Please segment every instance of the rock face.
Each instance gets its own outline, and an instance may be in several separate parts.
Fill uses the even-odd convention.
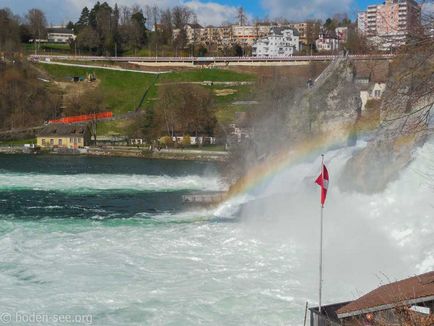
[[[356,142],[358,130],[365,131],[369,130],[373,139],[364,149],[354,155],[346,164],[338,184],[341,190],[372,193],[383,191],[388,183],[396,178],[401,170],[411,162],[413,149],[425,141],[425,133],[412,131],[412,126],[417,123],[418,117],[405,119],[404,124],[399,118],[418,108],[409,107],[408,103],[395,95],[395,91],[386,89],[386,96],[394,100],[392,104],[383,102],[362,113],[361,106],[360,91],[364,86],[355,82],[355,65],[349,60],[343,58],[332,63],[317,80],[312,88],[299,90],[290,94],[280,102],[276,101],[263,106],[263,111],[268,113],[255,120],[249,141],[232,155],[232,161],[237,163],[231,166],[231,172],[236,171],[235,175],[239,177],[258,163],[271,157],[277,153],[290,149],[292,144],[303,144],[313,138],[316,143],[316,137],[324,144],[346,145]],[[273,111],[274,107],[281,108]]]
[[[411,162],[413,149],[419,144],[423,143],[423,137],[415,136],[409,136],[401,138],[375,140],[369,143],[366,148],[355,154],[347,163],[338,182],[340,189],[346,191],[352,192],[353,191],[365,193],[375,193],[384,191],[388,184],[399,176],[400,171],[404,168]]]
[[[379,124],[375,131],[375,137],[364,149],[357,153],[349,160],[344,168],[339,184],[341,189],[348,191],[356,191],[366,193],[374,193],[383,191],[390,182],[398,178],[400,171],[412,161],[412,152],[419,146],[423,145],[427,137],[427,126],[434,99],[429,95],[418,98],[416,101],[412,101],[406,90],[411,89],[402,83],[399,88],[393,87],[393,81],[389,80],[388,87],[383,97],[379,113],[380,119]]]
[[[343,136],[348,134],[348,130],[352,128],[360,115],[361,106],[360,91],[353,81],[353,67],[349,61],[344,60],[333,63],[329,70],[324,71],[325,76],[321,76],[313,88],[305,93],[300,99],[298,104],[296,105],[297,109],[292,111],[289,116],[288,125],[292,138],[299,139],[315,133],[327,134],[332,132],[335,137]]]
[[[394,90],[386,91],[385,97],[391,99],[382,103],[376,124],[369,121],[369,126],[363,125],[363,119],[370,120],[365,111],[362,117],[360,93],[360,86],[354,82],[354,67],[351,62],[343,59],[331,65],[314,88],[307,92],[300,98],[299,105],[300,110],[296,110],[289,115],[288,125],[292,135],[296,140],[314,134],[330,135],[333,139],[340,139],[347,143],[355,139],[348,139],[349,135],[357,137],[354,131],[359,128],[370,130],[374,138],[364,149],[357,153],[349,160],[344,168],[342,176],[339,181],[340,188],[345,191],[355,191],[365,193],[373,193],[383,191],[389,183],[397,178],[401,170],[411,162],[413,149],[425,142],[425,132],[415,132],[414,126],[419,124],[420,116],[426,114],[422,110],[420,114],[401,120],[396,118],[418,110],[420,105],[409,109],[407,101],[403,98],[397,97]]]

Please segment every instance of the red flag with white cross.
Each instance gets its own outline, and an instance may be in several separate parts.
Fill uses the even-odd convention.
[[[318,177],[315,182],[316,183],[321,187],[321,204],[323,207],[326,200],[327,193],[329,182],[329,178],[328,171],[325,165],[323,163],[322,167],[322,171],[320,175]]]

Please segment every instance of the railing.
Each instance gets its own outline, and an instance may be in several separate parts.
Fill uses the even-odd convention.
[[[29,59],[33,61],[59,60],[74,61],[102,61],[125,62],[145,62],[168,63],[177,63],[181,62],[186,63],[198,63],[235,62],[283,62],[306,61],[331,61],[337,58],[341,57],[341,55],[321,55],[303,56],[275,57],[116,57],[94,56],[53,55],[30,55]],[[395,56],[392,54],[370,54],[365,55],[349,55],[348,58],[357,60],[370,59],[390,59]]]

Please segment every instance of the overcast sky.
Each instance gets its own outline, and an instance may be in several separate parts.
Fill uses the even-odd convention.
[[[198,16],[199,23],[206,25],[217,25],[225,21],[233,21],[236,15],[236,8],[240,6],[244,7],[250,18],[258,17],[262,18],[267,16],[271,18],[280,17],[284,17],[296,21],[301,21],[307,18],[326,18],[336,13],[341,13],[346,12],[353,18],[358,10],[365,9],[368,4],[380,3],[383,1],[367,0],[106,0],[112,5],[117,2],[119,6],[137,4],[141,6],[157,4],[161,8],[178,5],[185,5],[195,10]],[[38,8],[43,10],[46,14],[48,22],[55,25],[65,23],[71,20],[75,22],[84,6],[92,7],[97,0],[0,0],[0,8],[4,7],[8,7],[17,14],[23,15],[30,8]]]

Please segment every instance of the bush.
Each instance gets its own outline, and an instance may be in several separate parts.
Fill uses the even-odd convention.
[[[188,135],[184,135],[183,137],[182,144],[183,146],[187,146],[191,145],[191,139],[190,135],[186,134]]]
[[[171,146],[173,146],[174,143],[171,137],[169,136],[164,136],[159,139],[159,143],[162,145]]]

